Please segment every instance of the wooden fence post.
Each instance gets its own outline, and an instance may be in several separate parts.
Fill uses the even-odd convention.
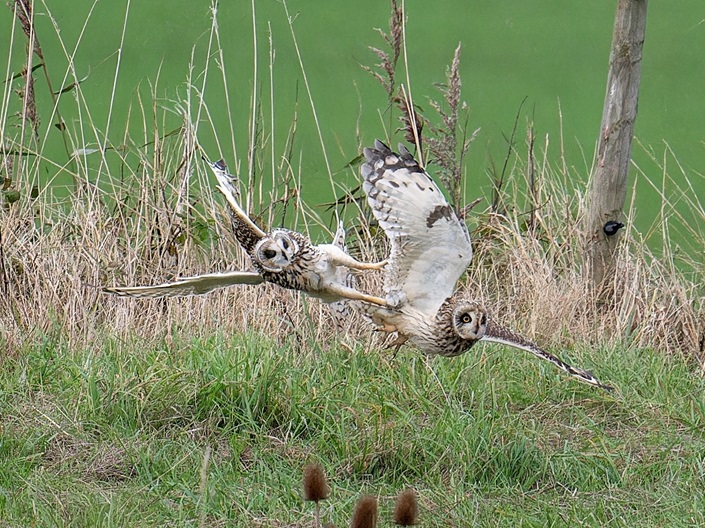
[[[618,0],[612,43],[606,93],[595,163],[588,200],[589,207],[585,227],[586,241],[584,263],[587,278],[595,291],[601,291],[604,281],[612,275],[614,263],[614,254],[619,236],[619,226],[622,222],[627,186],[627,177],[630,164],[633,129],[636,117],[643,45],[645,36],[647,0]]]

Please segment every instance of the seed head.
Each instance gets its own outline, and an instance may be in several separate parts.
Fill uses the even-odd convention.
[[[418,509],[415,490],[411,489],[408,489],[399,494],[395,506],[393,517],[396,524],[402,526],[411,526],[417,524]]]
[[[317,502],[328,498],[330,491],[327,480],[322,468],[319,464],[309,464],[304,468],[303,491],[305,500]]]
[[[377,523],[378,511],[378,507],[376,498],[371,496],[365,496],[358,500],[353,515],[351,523],[351,528],[375,528]]]

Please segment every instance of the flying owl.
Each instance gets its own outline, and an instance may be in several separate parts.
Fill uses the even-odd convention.
[[[256,285],[267,281],[285,288],[303,291],[328,303],[350,300],[361,301],[375,305],[386,306],[386,300],[359,291],[345,283],[349,269],[360,270],[381,270],[387,262],[365,263],[357,261],[336,244],[325,244],[315,245],[303,234],[283,228],[275,229],[268,233],[259,228],[241,208],[236,198],[236,192],[224,162],[221,160],[210,165],[218,180],[218,189],[225,197],[230,207],[231,223],[237,240],[249,256],[256,271],[233,271],[198,275],[159,285],[103,288],[104,293],[135,297],[155,297],[201,295],[217,289],[240,284]],[[337,239],[343,226],[339,225]]]
[[[363,305],[364,313],[382,330],[388,333],[397,332],[398,338],[391,344],[398,346],[408,341],[424,353],[452,357],[464,353],[480,341],[497,342],[527,351],[552,363],[578,380],[608,390],[613,388],[602,383],[587,371],[573,367],[492,319],[482,303],[465,300],[459,292],[454,292],[456,283],[472,260],[471,239],[467,228],[447,202],[439,188],[403,145],[398,146],[400,154],[395,154],[378,139],[372,148],[364,149],[365,161],[361,167],[364,191],[374,215],[390,241],[390,254],[384,276],[384,289],[388,307]]]

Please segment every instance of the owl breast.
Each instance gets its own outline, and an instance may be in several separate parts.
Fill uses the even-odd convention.
[[[410,337],[410,341],[424,353],[430,355],[437,355],[445,357],[452,357],[460,355],[464,353],[472,347],[478,341],[470,340],[465,340],[456,335],[450,327],[433,324],[426,329],[419,329],[416,334]]]
[[[430,355],[438,355],[446,357],[454,357],[462,354],[471,348],[478,341],[463,339],[454,328],[452,320],[452,304],[449,298],[441,307],[434,318],[407,306],[402,309],[403,313],[397,324],[400,333],[406,335],[413,344],[424,353]]]

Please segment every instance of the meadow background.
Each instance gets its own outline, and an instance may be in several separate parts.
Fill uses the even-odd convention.
[[[288,6],[324,140],[325,157],[308,101],[301,69],[283,4],[272,0],[253,2],[221,2],[217,8],[220,52],[212,52],[210,2],[96,2],[81,0],[71,3],[37,2],[37,27],[56,90],[76,80],[67,74],[67,54],[73,57],[75,76],[82,81],[81,104],[89,109],[95,126],[115,145],[123,143],[125,133],[139,134],[144,127],[135,106],[153,93],[165,107],[184,96],[188,82],[200,86],[207,63],[223,62],[228,100],[219,73],[212,72],[202,96],[213,108],[213,130],[198,130],[198,140],[214,158],[220,153],[231,164],[242,155],[251,129],[248,123],[252,91],[257,91],[264,120],[275,116],[272,139],[275,152],[286,140],[295,114],[297,118],[296,156],[305,177],[302,193],[314,204],[331,198],[330,170],[344,187],[354,185],[355,175],[341,171],[359,152],[358,132],[365,144],[382,134],[383,122],[389,124],[386,95],[377,82],[359,67],[376,61],[368,46],[383,46],[374,29],[388,27],[388,3],[371,1],[348,3],[289,2]],[[490,193],[490,175],[500,173],[517,113],[521,130],[514,143],[522,151],[526,124],[531,122],[550,163],[567,164],[570,176],[584,183],[590,170],[602,109],[614,12],[612,2],[589,0],[572,6],[558,0],[526,3],[517,0],[493,3],[443,1],[429,9],[422,3],[409,2],[407,38],[412,93],[417,103],[429,113],[428,98],[439,98],[433,83],[442,82],[455,47],[462,42],[461,72],[464,100],[469,106],[469,130],[481,129],[466,161],[470,199]],[[683,214],[691,214],[678,195],[687,180],[697,194],[705,193],[702,124],[705,120],[705,103],[700,95],[705,82],[703,11],[698,0],[678,0],[674,3],[653,2],[649,9],[639,105],[631,180],[639,197],[635,223],[643,233],[653,226],[662,206],[661,192]],[[0,18],[0,56],[9,57],[5,74],[18,73],[25,61],[25,46],[9,12]],[[64,151],[61,138],[47,115],[52,100],[40,82],[36,94],[43,121],[42,148],[53,159]],[[77,107],[68,100],[60,108],[68,127],[81,118]],[[70,178],[46,167],[43,179],[64,185]],[[215,146],[212,134],[234,139]],[[6,95],[11,112],[17,110],[19,101]],[[253,52],[257,46],[257,80],[254,75]],[[274,49],[275,62],[269,71],[270,47]],[[95,138],[88,138],[85,147],[96,147]],[[179,126],[178,116],[165,123]],[[663,181],[664,171],[673,181]]]
[[[248,209],[261,224],[295,226],[322,241],[333,224],[333,213],[321,204],[354,189],[358,180],[355,158],[377,136],[400,140],[398,117],[381,86],[359,66],[378,62],[367,46],[385,47],[375,27],[388,31],[387,2],[222,2],[214,13],[209,2],[35,2],[37,35],[52,88],[59,96],[60,129],[43,67],[35,70],[36,121],[22,108],[20,71],[27,60],[27,38],[9,10],[0,17],[0,56],[6,57],[0,124],[4,151],[0,241],[0,526],[314,526],[313,508],[302,500],[301,477],[306,462],[321,463],[331,483],[331,497],[323,505],[324,518],[345,527],[357,498],[366,493],[379,500],[381,525],[388,525],[395,495],[408,487],[418,492],[421,526],[697,526],[705,524],[705,357],[703,161],[703,17],[699,2],[650,3],[632,181],[637,194],[630,197],[609,303],[594,297],[582,278],[581,222],[585,189],[600,120],[614,10],[612,2],[444,2],[408,2],[407,61],[401,60],[397,79],[405,83],[407,67],[415,101],[439,124],[427,98],[443,99],[433,83],[442,83],[459,41],[464,100],[469,104],[467,133],[481,128],[465,159],[464,199],[486,198],[467,215],[474,241],[475,258],[460,286],[485,302],[496,317],[618,389],[610,395],[575,382],[523,353],[499,346],[479,346],[453,361],[423,357],[413,350],[384,351],[380,337],[356,317],[334,323],[327,306],[298,294],[270,287],[229,289],[199,299],[135,300],[102,296],[94,286],[161,282],[180,276],[246,266],[202,156],[224,157],[238,177]],[[350,200],[336,209],[346,217],[352,253],[369,261],[384,257],[385,243],[363,207]],[[491,181],[507,162],[502,207],[493,207]],[[525,190],[531,166],[537,180],[534,216]],[[379,291],[380,276],[360,277],[362,288]],[[528,161],[527,132],[536,134],[533,164]]]

